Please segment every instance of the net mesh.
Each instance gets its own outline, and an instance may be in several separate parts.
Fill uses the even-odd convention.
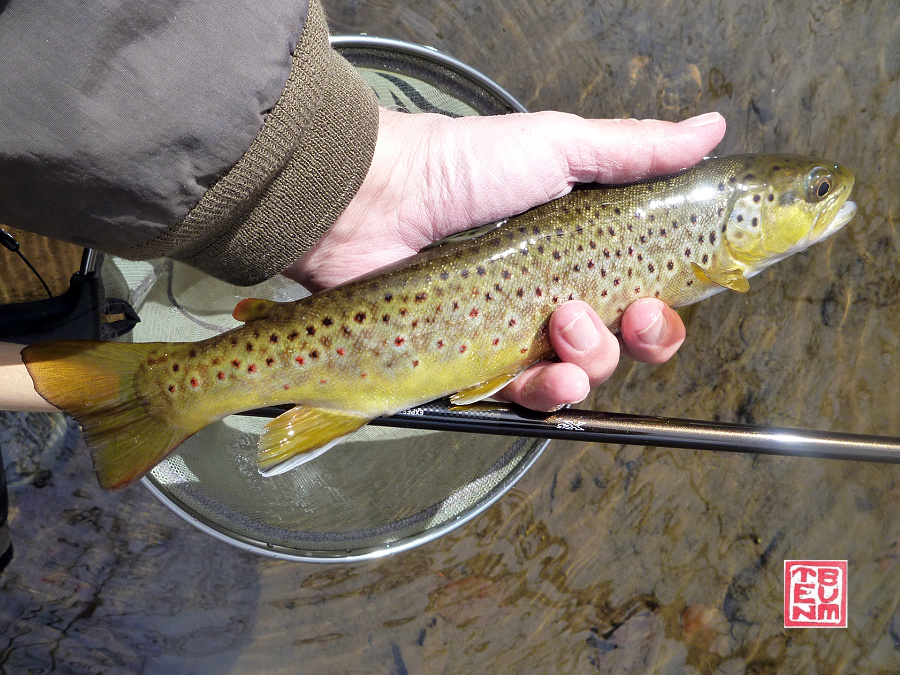
[[[225,540],[275,556],[312,560],[365,556],[421,543],[479,512],[509,488],[539,454],[547,442],[524,439],[366,427],[320,457],[282,475],[264,478],[256,468],[257,439],[268,418],[234,415],[195,434],[146,478],[152,489],[177,511]],[[107,257],[102,268],[106,294],[128,299],[142,320],[126,339],[136,341],[195,341],[238,326],[230,314],[238,301],[249,296],[287,302],[306,295],[304,289],[281,277],[250,288],[232,286],[173,261],[136,262]],[[455,116],[509,113],[516,108],[482,81],[428,56],[366,45],[339,48],[371,86],[381,105],[409,112],[435,112]]]

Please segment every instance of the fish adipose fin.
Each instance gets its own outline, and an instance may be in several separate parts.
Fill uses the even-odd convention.
[[[739,268],[735,268],[724,270],[705,270],[695,263],[691,263],[691,267],[694,274],[698,279],[706,283],[713,283],[723,287],[740,293],[744,293],[748,292],[750,287],[747,279]]]
[[[269,316],[270,311],[277,303],[270,300],[252,298],[248,298],[240,301],[234,308],[232,315],[235,320],[242,322],[246,322],[266,318]]]
[[[156,400],[135,388],[135,374],[142,363],[146,363],[150,345],[74,340],[37,343],[23,348],[22,356],[37,391],[48,401],[74,418],[82,428],[101,487],[108,490],[120,489],[135,481],[161,461],[180,443],[211,421],[199,420],[188,429],[161,408],[153,409]]]
[[[354,432],[369,422],[371,418],[346,412],[303,406],[297,406],[272,420],[266,425],[265,430],[259,441],[259,450],[257,462],[260,473],[265,476],[277,475],[294,468],[322,454],[343,438]]]
[[[474,403],[489,397],[510,383],[518,374],[505,374],[461,391],[455,394],[450,397],[451,403],[455,405],[466,405]]]

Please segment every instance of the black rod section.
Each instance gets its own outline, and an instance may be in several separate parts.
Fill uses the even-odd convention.
[[[580,441],[736,452],[785,456],[811,457],[900,464],[900,439],[896,438],[810,430],[758,426],[591,411],[568,408],[552,413],[543,413],[508,404],[487,402],[464,406],[454,406],[444,399],[412,408],[394,415],[375,419],[370,424],[378,426]],[[275,418],[287,409],[279,406],[248,411],[244,414]]]

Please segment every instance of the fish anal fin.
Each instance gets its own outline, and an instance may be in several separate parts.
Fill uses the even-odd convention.
[[[277,303],[273,301],[269,300],[254,298],[249,298],[239,301],[233,311],[232,315],[235,320],[242,322],[247,322],[268,317],[271,310]]]
[[[505,374],[460,391],[450,397],[451,403],[455,405],[468,405],[482,400],[489,397],[507,385],[515,378],[517,374]]]
[[[736,267],[728,269],[709,269],[705,270],[695,263],[691,263],[691,267],[694,274],[698,279],[706,283],[713,283],[735,292],[744,293],[748,292],[750,287],[747,279],[744,275],[742,270]]]
[[[370,417],[342,411],[331,410],[300,405],[280,415],[268,423],[259,441],[259,452],[257,458],[258,468],[263,475],[276,475],[308,461],[321,454],[342,438],[354,432],[370,421]]]

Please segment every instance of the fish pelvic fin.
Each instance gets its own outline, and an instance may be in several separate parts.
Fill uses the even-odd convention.
[[[458,392],[450,397],[451,403],[455,405],[468,405],[482,400],[491,396],[515,379],[518,374],[505,374]]]
[[[259,450],[257,462],[260,473],[266,476],[276,475],[294,468],[322,454],[340,440],[356,431],[372,419],[362,415],[340,411],[304,406],[297,406],[273,419],[266,425],[265,430],[259,440]]]
[[[183,426],[182,415],[166,417],[161,410],[153,411],[154,398],[136,386],[136,372],[148,355],[151,345],[80,340],[39,342],[22,349],[23,360],[39,394],[52,404],[74,418],[81,426],[101,488],[109,490],[121,489],[138,479],[162,460],[178,445],[209,422],[205,420],[187,428]]]

